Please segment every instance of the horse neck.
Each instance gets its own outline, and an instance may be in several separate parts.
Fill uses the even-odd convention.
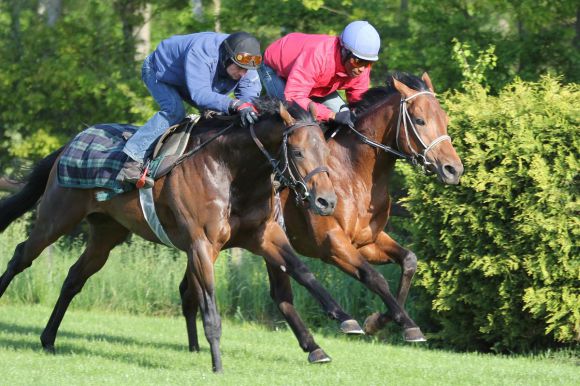
[[[214,154],[227,170],[232,182],[239,194],[252,194],[252,198],[256,200],[263,195],[269,195],[271,190],[269,176],[272,170],[265,155],[252,138],[250,130],[246,128],[234,128],[235,131],[218,142]],[[257,137],[271,157],[277,158],[284,131],[284,125],[273,117],[264,119],[253,128]]]
[[[356,129],[372,140],[395,149],[396,149],[397,122],[400,107],[399,106],[400,95],[397,94],[390,97],[367,113],[357,123]],[[356,135],[352,134],[347,142],[354,173],[360,175],[368,174],[372,175],[371,181],[389,175],[393,168],[396,160],[395,156],[382,150],[362,142]]]

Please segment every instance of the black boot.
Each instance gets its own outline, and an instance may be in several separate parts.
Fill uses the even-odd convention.
[[[138,189],[145,188],[152,188],[154,185],[154,180],[146,174],[148,170],[144,170],[143,164],[130,158],[129,157],[123,166],[116,179],[117,181],[131,184],[135,185]]]

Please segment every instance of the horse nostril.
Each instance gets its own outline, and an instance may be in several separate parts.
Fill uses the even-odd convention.
[[[455,176],[457,173],[456,168],[451,165],[445,165],[443,168],[446,174],[453,176]]]
[[[329,205],[328,201],[321,197],[318,197],[316,201],[318,206],[323,209],[325,209],[329,207]]]

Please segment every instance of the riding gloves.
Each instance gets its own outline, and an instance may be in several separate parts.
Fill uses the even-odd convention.
[[[258,111],[252,103],[248,102],[244,102],[239,100],[235,100],[230,107],[230,110],[232,110],[239,114],[241,119],[241,123],[243,127],[248,127],[256,123],[258,119]]]
[[[347,110],[340,111],[335,114],[334,121],[340,124],[345,125],[350,127],[354,127],[354,123],[356,119],[355,115],[351,111],[347,109]]]

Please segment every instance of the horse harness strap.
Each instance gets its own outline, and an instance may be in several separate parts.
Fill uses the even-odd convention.
[[[417,96],[425,94],[435,96],[434,92],[428,91],[420,91],[407,98],[401,98],[399,114],[397,122],[396,138],[397,150],[391,147],[374,141],[355,129],[353,125],[348,128],[355,133],[360,138],[362,142],[404,159],[414,165],[421,164],[426,171],[426,166],[430,165],[426,157],[428,152],[440,143],[446,140],[452,141],[449,135],[445,135],[439,136],[428,145],[423,140],[419,134],[412,120],[407,108],[407,102]],[[409,122],[415,136],[424,148],[423,153],[417,153],[411,145],[409,138],[409,132],[407,122]],[[399,137],[402,121],[407,145],[413,154],[408,155],[399,150],[401,147],[399,143]]]
[[[161,242],[172,248],[177,249],[174,245],[169,238],[160,222],[155,210],[155,205],[153,197],[153,189],[148,188],[146,189],[139,189],[139,195],[142,211],[145,218],[151,229],[155,234]]]
[[[282,186],[290,187],[296,194],[296,201],[305,200],[309,197],[307,185],[308,181],[316,174],[324,172],[329,173],[328,168],[324,166],[317,167],[311,171],[304,177],[298,175],[297,179],[289,166],[290,162],[297,171],[293,158],[288,158],[287,139],[290,134],[297,129],[305,126],[316,125],[312,122],[301,121],[297,121],[284,131],[281,151],[284,158],[284,164],[282,170],[279,166],[280,162],[270,155],[255,133],[253,124],[249,127],[252,138],[260,150],[265,156],[273,168],[275,177],[279,180]],[[290,179],[283,175],[287,169]]]
[[[437,145],[443,141],[447,140],[451,141],[450,136],[446,135],[439,136],[428,145],[423,140],[419,134],[412,120],[407,108],[407,102],[412,99],[420,95],[426,94],[435,97],[434,93],[430,91],[421,91],[406,98],[401,98],[399,114],[397,125],[396,140],[398,149],[400,149],[399,140],[400,127],[402,121],[407,145],[413,154],[411,157],[412,163],[416,164],[418,160],[422,161],[421,163],[424,169],[431,163],[427,161],[427,153]],[[410,144],[409,133],[407,122],[409,122],[415,136],[421,144],[424,149],[422,153],[417,153]]]
[[[175,165],[177,165],[181,163],[187,158],[191,156],[199,151],[204,147],[231,129],[234,125],[234,123],[231,123],[231,124],[220,130],[220,131],[210,138],[197,146],[191,150],[185,153],[180,157],[176,160]]]
[[[354,126],[349,126],[349,129],[355,133],[360,138],[362,142],[374,147],[378,148],[384,151],[392,154],[396,156],[410,161],[410,157],[400,151],[396,150],[389,146],[377,142],[372,140],[361,133],[354,128]]]

